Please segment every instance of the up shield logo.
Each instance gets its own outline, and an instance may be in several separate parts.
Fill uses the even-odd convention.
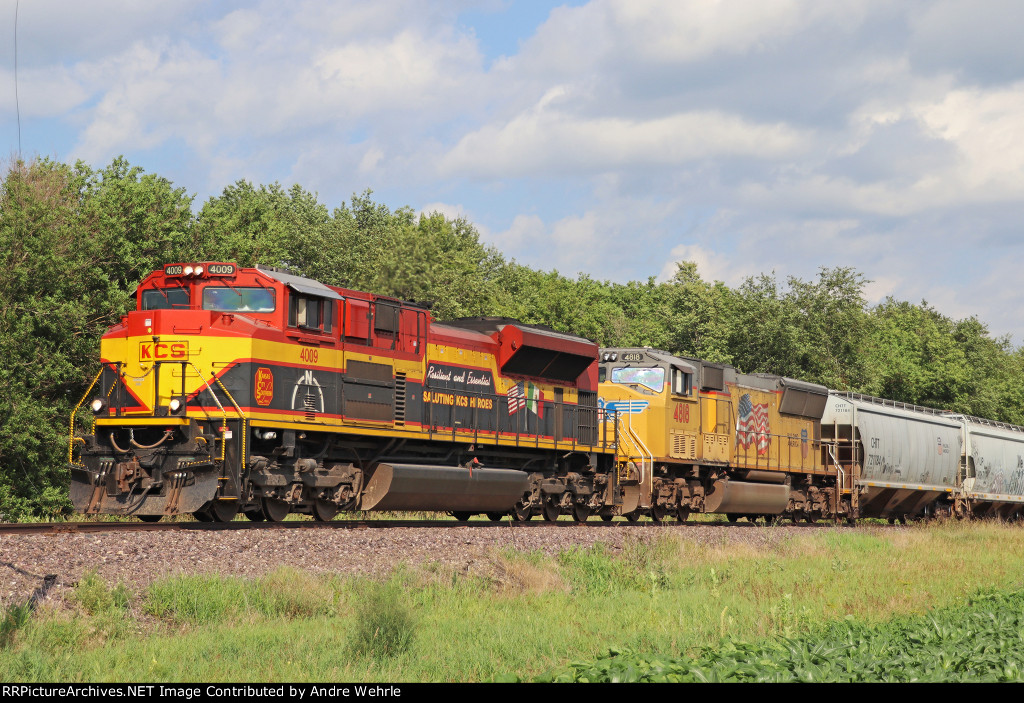
[[[254,377],[255,398],[257,403],[261,406],[269,406],[273,398],[274,389],[273,384],[273,375],[271,370],[267,368],[261,367],[256,370]]]
[[[189,357],[187,341],[180,341],[178,342],[141,342],[139,346],[139,360],[141,364],[150,363],[154,361],[186,361]]]

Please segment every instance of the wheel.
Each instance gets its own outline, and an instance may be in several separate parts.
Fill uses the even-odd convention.
[[[239,504],[237,500],[219,500],[215,499],[209,504],[208,511],[211,517],[214,522],[231,522],[239,512]]]
[[[542,513],[545,520],[551,522],[556,522],[561,513],[561,509],[559,504],[550,499],[545,499],[542,505]]]
[[[806,512],[803,519],[809,524],[813,524],[817,522],[818,516],[811,512]]]
[[[259,507],[242,512],[246,518],[254,522],[259,522],[264,521],[266,517],[263,512],[262,507]]]
[[[531,506],[520,501],[514,507],[512,513],[512,520],[518,522],[525,522],[530,520],[533,516],[532,508]]]
[[[685,508],[680,506],[676,510],[676,518],[678,522],[683,523],[687,522],[690,516],[691,512],[689,508]]]
[[[653,522],[660,522],[666,518],[669,515],[670,509],[665,506],[656,504],[651,506],[650,511],[650,516]]]
[[[612,521],[614,516],[612,514],[606,513],[602,513],[600,516],[602,521],[606,522],[610,522]]]
[[[507,513],[499,512],[489,512],[485,514],[489,520],[493,522],[500,522]]]
[[[474,513],[466,511],[454,511],[450,514],[457,520],[461,522],[465,522],[470,520]]]
[[[139,515],[137,516],[142,522],[153,523],[160,521],[163,515]]]
[[[571,511],[573,519],[577,522],[581,523],[586,522],[590,515],[591,510],[586,504],[573,503]]]
[[[212,522],[213,518],[206,508],[208,506],[204,506],[204,507],[192,513],[197,521],[202,522]]]
[[[640,520],[641,515],[639,510],[634,510],[623,515],[629,523],[636,523]]]
[[[337,504],[327,500],[317,498],[312,507],[312,513],[315,519],[319,521],[326,522],[331,520],[336,516],[339,511]]]
[[[285,520],[290,511],[290,507],[288,503],[284,501],[267,497],[261,499],[262,512],[266,519],[271,522],[280,522]]]

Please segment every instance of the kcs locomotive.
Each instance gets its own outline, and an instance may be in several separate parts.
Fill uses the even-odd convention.
[[[228,262],[171,264],[145,278],[138,287],[135,308],[101,338],[101,368],[86,396],[94,418],[90,433],[76,437],[73,417],[70,456],[72,502],[80,512],[132,515],[148,520],[188,512],[203,520],[227,521],[240,512],[255,520],[281,520],[293,511],[328,520],[341,510],[441,510],[463,516],[479,513],[527,518],[537,511],[553,518],[565,511],[584,519],[593,509],[630,512],[614,464],[614,450],[598,413],[597,346],[588,340],[505,319],[480,318],[437,324],[427,308],[389,298],[338,288],[271,268],[242,269]]]

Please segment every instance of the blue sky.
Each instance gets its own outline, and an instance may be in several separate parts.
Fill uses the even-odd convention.
[[[119,154],[197,195],[197,205],[235,181],[299,183],[332,207],[369,188],[380,203],[467,217],[503,253],[533,267],[620,281],[670,277],[678,260],[695,260],[703,277],[735,284],[761,272],[812,279],[820,267],[851,266],[870,279],[869,299],[924,299],[952,317],[978,316],[996,333],[1024,341],[1024,236],[1024,44],[1017,35],[1024,19],[1020,0],[731,0],[580,0],[565,4],[508,0],[235,2],[100,0],[21,0],[18,9],[18,82],[22,154],[104,166]],[[10,156],[18,152],[14,68],[14,0],[0,0],[0,130]]]

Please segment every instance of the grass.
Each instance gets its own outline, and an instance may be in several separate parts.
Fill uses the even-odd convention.
[[[897,531],[865,529],[816,530],[781,540],[767,527],[737,528],[764,531],[764,547],[726,544],[700,545],[687,541],[685,530],[628,542],[620,552],[604,545],[569,548],[554,556],[505,549],[491,554],[482,575],[467,575],[436,564],[400,567],[387,581],[280,569],[256,580],[210,576],[181,576],[160,580],[138,594],[87,575],[62,607],[38,611],[0,629],[0,681],[143,681],[327,681],[478,681],[532,678],[563,669],[572,661],[598,662],[611,649],[675,658],[695,657],[720,643],[815,637],[850,618],[866,628],[963,604],[982,587],[1006,593],[1024,586],[1024,531],[998,523],[950,524]]]
[[[1024,680],[1024,591],[980,593],[961,604],[935,610],[923,615],[904,616],[867,626],[852,617],[816,628],[798,637],[776,636],[753,642],[731,636],[691,657],[675,657],[613,650],[591,662],[575,662],[562,671],[535,679],[546,682],[863,682],[1016,682]]]

